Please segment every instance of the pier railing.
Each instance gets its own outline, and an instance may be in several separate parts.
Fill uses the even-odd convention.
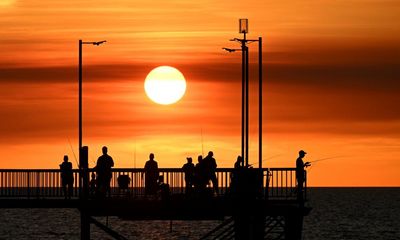
[[[64,198],[61,182],[61,174],[59,169],[0,169],[0,198]],[[298,196],[298,190],[296,180],[296,168],[264,168],[262,171],[262,195],[265,199],[272,200],[295,200]],[[143,175],[145,170],[130,168],[112,168],[111,192],[111,196],[118,197],[128,196],[134,198],[144,196],[145,181]],[[185,194],[185,178],[184,173],[181,168],[159,168],[160,176],[163,176],[163,182],[169,185],[171,194]],[[234,173],[234,169],[230,168],[218,168],[216,172],[219,189],[218,195],[228,195],[231,190],[232,177]],[[78,198],[80,185],[79,176],[79,170],[73,170],[74,179],[73,198]],[[130,183],[127,189],[122,189],[118,183],[118,176],[125,175],[129,177]],[[305,180],[304,192],[303,198],[306,199],[307,186]],[[89,168],[89,177],[93,171]]]

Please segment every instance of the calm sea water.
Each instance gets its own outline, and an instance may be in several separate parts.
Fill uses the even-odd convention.
[[[309,190],[310,204],[314,210],[305,218],[303,235],[305,240],[336,240],[340,239],[359,240],[365,239],[400,240],[400,188],[315,188]],[[79,214],[78,210],[64,209],[1,209],[0,214],[0,239],[79,239]],[[109,226],[129,239],[171,239],[178,240],[199,238],[219,224],[219,221],[198,221],[194,222],[174,221],[172,225],[172,231],[170,231],[170,221],[123,221],[114,217],[109,217]],[[92,224],[91,233],[92,239],[112,239]],[[105,218],[99,218],[100,221],[105,222]]]

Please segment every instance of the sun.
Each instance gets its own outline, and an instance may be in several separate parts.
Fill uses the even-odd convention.
[[[177,69],[173,67],[167,66],[160,66],[153,69],[147,76],[144,83],[144,88],[147,95],[151,100],[158,104],[167,105],[175,103],[181,99],[185,93],[186,89],[186,81],[182,73]]]

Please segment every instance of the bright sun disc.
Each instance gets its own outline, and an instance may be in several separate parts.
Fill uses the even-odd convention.
[[[186,87],[186,83],[185,79],[183,75],[180,71],[175,68],[168,66],[161,66],[153,69],[147,76],[144,83],[145,91],[148,97],[153,101],[159,104],[166,105],[174,103],[178,101],[182,98],[185,93]]]

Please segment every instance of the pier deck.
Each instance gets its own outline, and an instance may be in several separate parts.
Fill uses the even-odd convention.
[[[185,193],[184,171],[176,169],[160,169],[160,173],[163,177],[164,184],[168,184],[170,193],[166,199],[161,193],[154,196],[146,197],[144,193],[144,178],[142,177],[143,169],[113,169],[113,176],[111,184],[111,194],[101,200],[92,193],[86,199],[81,197],[83,190],[79,171],[74,169],[74,187],[71,199],[65,201],[61,185],[59,169],[16,170],[16,169],[0,170],[0,208],[75,208],[80,210],[82,215],[82,226],[93,220],[92,216],[117,216],[124,219],[135,220],[222,220],[232,216],[234,222],[242,222],[241,227],[235,230],[237,235],[244,231],[244,237],[250,232],[259,230],[248,230],[249,226],[252,227],[261,222],[266,225],[271,224],[262,231],[266,234],[276,234],[270,239],[299,239],[291,232],[296,232],[297,236],[301,236],[302,220],[312,209],[303,205],[307,200],[307,188],[306,184],[300,200],[296,183],[295,168],[269,168],[249,170],[259,175],[258,181],[263,184],[250,184],[242,189],[240,193],[234,191],[232,184],[233,169],[227,168],[218,169],[217,174],[219,189],[218,194],[212,192],[211,186],[207,187],[209,191],[207,195],[200,195],[194,190],[189,194]],[[122,175],[128,176],[131,180],[127,188],[120,189],[117,178]],[[105,226],[101,226],[110,234],[118,234],[110,230]],[[87,177],[93,170],[88,169],[84,173]],[[253,223],[242,224],[243,222],[258,221]],[[233,223],[230,224],[230,232],[233,228]],[[279,231],[272,229],[281,227]],[[256,188],[251,188],[255,185],[259,185]],[[258,236],[251,239],[260,239]],[[88,220],[84,220],[86,215]]]

